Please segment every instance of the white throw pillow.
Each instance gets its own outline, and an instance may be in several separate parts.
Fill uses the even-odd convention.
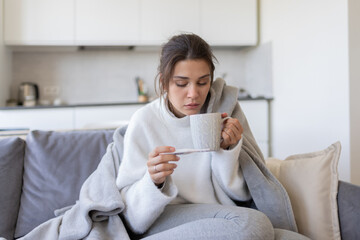
[[[338,216],[337,198],[338,188],[338,173],[337,169],[341,148],[340,142],[336,142],[324,150],[311,153],[293,155],[283,160],[270,158],[265,162],[270,170],[282,184],[288,192],[292,205],[299,232],[300,233],[312,239],[319,240],[330,240],[341,239],[340,234],[340,230]]]

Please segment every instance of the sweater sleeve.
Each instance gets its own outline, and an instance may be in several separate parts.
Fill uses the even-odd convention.
[[[146,172],[144,176],[139,180],[135,182],[131,185],[125,187],[121,190],[121,194],[123,199],[125,203],[125,208],[123,214],[131,230],[137,233],[144,233],[159,216],[163,211],[164,207],[168,204],[174,199],[177,194],[176,188],[173,185],[170,177],[162,190],[158,189],[156,185],[152,181],[148,172]]]
[[[124,153],[122,161],[120,165],[116,182],[126,207],[122,213],[127,224],[134,233],[144,233],[163,211],[166,205],[170,203],[177,195],[177,188],[173,183],[171,177],[167,177],[164,187],[160,189],[153,183],[147,168],[147,160],[149,152],[152,150],[152,143],[155,136],[150,133],[151,127],[149,121],[145,122],[140,119],[144,119],[141,113],[135,113],[130,122],[124,140]]]

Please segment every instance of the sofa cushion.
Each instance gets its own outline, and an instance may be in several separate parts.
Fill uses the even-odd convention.
[[[70,205],[74,205],[78,198],[80,189],[83,183],[87,178],[96,168],[102,157],[105,153],[107,145],[112,141],[112,137],[114,130],[92,130],[88,131],[55,132],[51,131],[34,131],[30,132],[26,140],[27,141],[24,162],[23,186],[19,213],[16,228],[15,237],[20,237],[26,234],[40,224],[54,217],[54,210]]]
[[[339,215],[341,232],[341,236],[342,240],[347,240],[360,239],[360,230],[359,226],[360,218],[360,186],[355,185],[347,182],[339,181],[338,205],[339,209]]]
[[[17,219],[17,215],[19,208],[20,199],[22,183],[23,166],[23,162],[25,149],[25,141],[19,138],[15,137],[0,139],[0,207],[0,237],[3,237],[7,239],[14,239],[14,232]]]
[[[289,194],[299,232],[300,233],[312,239],[324,239],[331,240],[340,239],[340,230],[338,216],[337,200],[338,184],[338,173],[337,169],[341,148],[341,144],[338,142],[324,150],[316,152],[294,155],[282,160],[272,158],[267,160],[267,165],[271,171],[283,185]]]

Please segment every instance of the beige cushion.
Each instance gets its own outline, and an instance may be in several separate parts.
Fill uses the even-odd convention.
[[[337,169],[341,148],[340,142],[336,142],[323,151],[294,155],[282,160],[273,158],[269,158],[266,163],[270,170],[284,186],[288,193],[291,201],[299,232],[300,233],[307,236],[312,239],[323,240],[341,239],[340,234],[340,230],[338,218],[337,200],[338,184],[338,173]]]

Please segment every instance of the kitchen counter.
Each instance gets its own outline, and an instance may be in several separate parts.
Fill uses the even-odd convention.
[[[0,107],[0,110],[18,110],[37,109],[44,109],[65,108],[70,108],[87,107],[116,106],[121,106],[140,105],[144,105],[150,102],[115,102],[113,103],[97,103],[81,104],[77,104],[57,105],[39,105],[30,107],[16,106]],[[269,102],[273,100],[273,98],[265,97],[258,97],[256,98],[246,97],[244,98],[238,98],[239,101],[255,101],[264,100]]]
[[[0,139],[2,135],[15,135],[19,132],[34,130],[52,130],[108,128],[115,128],[128,122],[133,114],[147,103],[133,102],[116,102],[112,103],[99,103],[79,104],[56,106],[44,106],[24,107],[20,106],[12,107],[0,107]],[[272,136],[271,129],[271,104],[272,98],[266,98],[262,97],[254,98],[246,98],[238,99],[251,127],[253,133],[262,151],[265,156],[271,156],[272,152],[271,145],[271,140]]]
[[[149,102],[119,102],[115,103],[98,103],[80,104],[76,104],[56,105],[40,105],[28,107],[20,106],[14,106],[0,107],[0,110],[17,110],[36,109],[49,109],[58,108],[69,108],[88,107],[92,107],[111,106],[120,106],[139,105],[144,105],[148,103]]]
[[[271,101],[274,99],[271,97],[258,97],[254,98],[250,97],[240,97],[239,96],[238,101],[259,101],[263,100],[267,101]]]

